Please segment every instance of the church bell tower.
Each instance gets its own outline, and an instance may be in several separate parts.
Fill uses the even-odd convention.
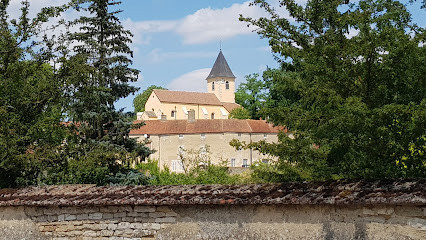
[[[235,103],[235,80],[236,78],[232,72],[221,50],[220,50],[219,54],[212,68],[210,73],[206,79],[207,81],[207,89],[208,93],[214,93],[221,102],[231,103]]]

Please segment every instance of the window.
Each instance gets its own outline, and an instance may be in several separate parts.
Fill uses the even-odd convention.
[[[215,114],[213,112],[211,115],[211,119],[215,119]]]
[[[247,159],[243,159],[243,165],[242,166],[243,168],[247,168],[248,166],[248,160]]]
[[[204,115],[208,115],[208,112],[206,108],[204,107],[202,107],[202,111]]]
[[[201,139],[204,140],[205,140],[206,137],[205,133],[201,133],[200,136]]]
[[[242,134],[240,133],[238,133],[238,138],[240,138]]]
[[[215,89],[215,84],[216,83],[212,82],[212,91],[216,90]]]
[[[171,116],[172,118],[175,117],[175,111],[173,109],[171,112]]]
[[[264,134],[264,139],[267,139],[267,134]]]
[[[237,159],[233,158],[231,160],[231,167],[235,167],[236,165],[236,160]]]
[[[226,88],[228,91],[229,87],[229,81],[226,81]]]
[[[181,160],[172,160],[171,167],[172,171],[177,172],[183,172],[184,170],[183,164]]]
[[[188,115],[188,111],[186,107],[182,107],[182,109],[185,115]]]
[[[154,112],[155,112],[153,107],[152,110]]]
[[[226,110],[222,108],[220,108],[220,111],[223,117],[226,117],[228,114]]]
[[[183,134],[179,134],[179,139],[183,139],[184,137],[184,135]]]

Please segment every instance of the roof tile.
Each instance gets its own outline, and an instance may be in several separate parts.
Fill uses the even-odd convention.
[[[194,104],[207,105],[211,105],[222,106],[222,104],[219,100],[214,93],[189,92],[179,91],[175,91],[155,89],[153,91],[161,102],[180,103]]]
[[[263,120],[251,120],[229,119],[199,119],[194,121],[182,120],[171,120],[167,121],[149,120],[144,121],[145,125],[138,129],[133,129],[130,131],[130,135],[141,135],[148,134],[152,135],[171,134],[185,134],[208,133],[223,133],[228,132],[251,133],[277,133],[283,128],[275,127]],[[140,122],[139,120],[134,123]]]
[[[38,187],[31,187],[20,189],[0,189],[0,206],[102,206],[125,205],[186,205],[190,204],[205,205],[240,204],[287,204],[304,205],[308,204],[339,205],[357,204],[370,205],[413,205],[424,206],[426,202],[426,179],[417,180],[386,180],[370,182],[366,181],[304,182],[300,182],[276,184],[230,185],[219,185],[143,186],[97,187],[93,185],[61,185]]]

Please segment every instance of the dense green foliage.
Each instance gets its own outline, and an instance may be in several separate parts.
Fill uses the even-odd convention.
[[[156,185],[175,185],[198,184],[234,184],[239,183],[239,176],[235,175],[229,175],[227,167],[220,165],[209,165],[203,168],[199,167],[193,168],[186,173],[177,173],[171,172],[166,166],[162,171],[158,166],[158,161],[151,160],[146,163],[142,163],[137,166],[137,169],[145,175],[150,177],[149,181],[148,179],[149,184]]]
[[[268,98],[268,94],[265,83],[260,79],[258,74],[252,74],[244,77],[246,81],[240,84],[235,94],[235,99],[236,103],[240,104],[243,108],[249,111],[250,117],[248,118],[254,119],[258,119],[264,117],[261,110],[265,105]]]
[[[229,118],[232,119],[250,119],[251,117],[251,116],[250,112],[246,109],[242,107],[240,107],[233,109],[230,113]]]
[[[410,14],[400,2],[391,0],[385,1],[364,0],[356,3],[349,3],[339,0],[310,0],[305,7],[290,0],[279,1],[296,22],[280,17],[270,5],[264,1],[258,0],[253,3],[260,6],[270,15],[266,18],[254,19],[241,17],[240,19],[258,27],[258,32],[262,37],[267,38],[274,54],[281,64],[281,69],[267,70],[264,74],[264,82],[269,90],[270,98],[264,111],[275,124],[284,125],[295,134],[295,140],[281,134],[279,144],[256,143],[243,146],[256,148],[263,152],[277,155],[280,159],[276,165],[266,169],[263,175],[276,181],[300,179],[317,180],[333,178],[407,178],[426,177],[426,86],[425,82],[426,66],[425,31],[411,22]]]
[[[120,11],[108,12],[109,7],[120,3],[115,1],[103,0],[86,1],[74,0],[62,6],[45,8],[35,19],[28,19],[29,0],[22,3],[22,15],[19,20],[10,20],[6,11],[10,1],[0,1],[0,187],[13,187],[37,184],[78,183],[113,184],[138,184],[148,182],[146,177],[130,169],[130,164],[149,155],[149,149],[129,137],[129,131],[133,127],[132,120],[113,107],[115,101],[138,90],[127,83],[137,80],[138,71],[129,67],[131,61],[128,57],[132,53],[127,45],[130,41],[131,33],[123,29],[115,15]],[[41,23],[48,22],[50,17],[55,16],[71,7],[90,12],[90,17],[82,17],[72,22],[81,26],[80,31],[66,34],[57,39],[42,36]],[[34,41],[42,37],[43,41]],[[64,122],[65,118],[72,122]]]
[[[152,85],[150,86],[140,94],[139,94],[135,97],[133,101],[134,111],[135,113],[140,112],[144,112],[145,110],[145,105],[149,97],[154,89],[166,89],[160,86]]]
[[[43,22],[41,18],[28,19],[28,2],[24,2],[22,6],[22,14],[18,20],[10,21],[6,11],[9,1],[0,1],[0,8],[0,187],[12,187],[30,184],[34,184],[38,171],[37,167],[42,158],[32,162],[31,154],[35,155],[60,143],[63,138],[63,130],[59,123],[62,116],[61,102],[62,88],[61,84],[55,77],[52,67],[45,62],[37,59],[38,53],[32,51],[32,45],[29,41],[32,36],[37,33],[37,27]]]

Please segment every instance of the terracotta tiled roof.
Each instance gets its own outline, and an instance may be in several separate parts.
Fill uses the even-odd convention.
[[[228,103],[222,102],[223,107],[229,112],[230,112],[234,109],[242,106],[236,103]]]
[[[275,127],[263,120],[250,120],[228,119],[199,119],[192,122],[185,120],[172,120],[166,121],[150,120],[144,121],[145,125],[138,129],[134,129],[130,131],[130,135],[139,135],[148,134],[152,135],[169,134],[185,134],[208,133],[223,133],[227,132],[250,133],[277,133],[280,131],[280,127]]]
[[[222,104],[219,100],[214,93],[189,92],[179,91],[174,91],[155,89],[153,91],[161,102],[181,103],[194,104],[207,105],[211,105],[222,106]]]
[[[268,184],[242,185],[203,185],[167,186],[134,186],[112,187],[98,187],[91,185],[66,185],[24,188],[20,189],[0,189],[0,206],[102,206],[125,205],[213,205],[226,204],[255,205],[259,204],[330,205],[408,205],[422,206],[426,205],[426,179],[414,181],[409,180],[391,181],[387,180],[371,182],[360,181],[350,182],[339,181],[320,183],[308,183],[304,182],[296,183]]]

